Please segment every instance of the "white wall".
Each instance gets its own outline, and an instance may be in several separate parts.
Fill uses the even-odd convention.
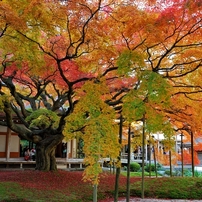
[[[5,152],[6,148],[6,135],[0,135],[0,152]]]
[[[3,126],[0,126],[0,132],[7,132],[7,127]]]
[[[14,135],[11,136],[10,148],[10,152],[19,152],[19,146],[20,146],[19,142],[20,140],[18,136]]]

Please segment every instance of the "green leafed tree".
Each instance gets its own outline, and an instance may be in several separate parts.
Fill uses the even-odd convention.
[[[170,136],[172,136],[173,133],[171,124],[168,122],[168,118],[165,115],[164,109],[169,108],[170,89],[171,88],[167,81],[158,74],[152,71],[145,70],[139,73],[139,80],[137,85],[135,89],[133,89],[124,97],[123,102],[123,114],[126,119],[129,123],[139,122],[143,123],[138,127],[142,129],[142,134],[139,135],[142,137],[142,165],[144,165],[145,153],[145,146],[146,134],[161,132]],[[142,174],[141,197],[144,198],[144,170],[143,168]],[[126,200],[129,201],[129,195]],[[130,138],[127,143],[129,144]],[[129,183],[128,186],[129,188]]]
[[[116,159],[119,153],[120,149],[120,145],[118,141],[118,127],[115,122],[116,116],[115,110],[105,103],[104,96],[109,92],[107,85],[103,82],[97,83],[89,81],[82,88],[81,92],[82,96],[76,106],[72,114],[66,118],[66,124],[64,129],[64,133],[67,140],[74,138],[82,138],[84,142],[84,148],[83,148],[85,155],[84,161],[87,167],[84,172],[84,180],[91,180],[92,184],[97,185],[99,181],[99,174],[102,172],[101,163],[100,161],[104,158],[109,158]]]
[[[172,88],[166,80],[162,78],[162,76],[154,72],[146,70],[141,73],[139,77],[139,81],[135,89],[132,89],[124,98],[123,109],[123,113],[126,119],[131,123],[134,121],[142,121],[144,114],[146,119],[146,125],[145,125],[147,133],[163,132],[166,134],[173,134],[172,130],[171,125],[168,121],[168,117],[166,117],[166,109],[169,109],[170,105],[171,90]]]

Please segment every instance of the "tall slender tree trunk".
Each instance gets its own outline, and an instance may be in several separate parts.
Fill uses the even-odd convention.
[[[151,177],[151,137],[149,133],[149,151],[148,149],[149,155],[149,177]]]
[[[93,187],[93,202],[97,202],[97,184],[94,184]]]
[[[170,154],[172,154],[170,149],[169,151],[169,157],[170,171],[170,177],[172,177],[172,155]]]
[[[118,201],[118,197],[119,183],[119,179],[120,175],[121,167],[117,167],[116,169],[116,173],[115,186],[114,198],[114,202],[117,202]],[[121,146],[122,143],[122,131],[123,119],[121,114],[120,116],[119,131],[119,142]],[[118,157],[118,162],[116,162],[121,164],[121,149]]]
[[[192,177],[196,176],[195,175],[194,166],[195,168],[194,161],[194,150],[193,143],[194,145],[193,140],[193,133],[190,129],[191,141],[191,152],[192,166]]]
[[[157,177],[157,167],[156,158],[156,154],[155,145],[153,146],[154,156],[154,163],[155,169],[156,179]]]
[[[142,176],[141,191],[141,198],[144,199],[144,170],[145,158],[144,160],[145,156],[145,115],[144,113],[143,120],[143,125],[142,140]]]
[[[183,145],[183,136],[185,135],[181,134],[181,168],[182,176],[183,178],[184,170],[184,159],[183,148],[184,150]]]
[[[128,159],[127,168],[127,189],[126,202],[129,202],[130,200],[130,158],[131,154],[130,156],[131,150],[131,126],[129,123],[128,136],[128,157],[127,161]]]

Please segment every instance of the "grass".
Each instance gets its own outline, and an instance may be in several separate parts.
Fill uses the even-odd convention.
[[[0,202],[7,202],[55,202],[53,201],[61,202],[65,201],[72,202],[87,202],[92,201],[92,194],[93,188],[91,184],[82,181],[82,171],[77,171],[73,172],[59,170],[58,172],[46,172],[30,170],[20,170],[16,171],[2,170],[0,173]],[[158,177],[160,178],[151,177],[153,178],[145,177],[145,197],[157,198],[184,199],[202,199],[202,178],[183,177]],[[109,198],[113,198],[115,175],[108,173],[103,173],[100,178],[100,183],[98,187],[98,202],[105,202],[109,201]],[[140,197],[141,195],[141,177],[132,177],[132,171],[130,180],[131,184],[131,196]],[[122,175],[120,178],[120,193],[122,196],[126,194],[126,177]]]
[[[163,177],[161,178],[149,178],[151,179],[146,178],[145,181],[145,197],[158,198],[180,199],[202,199],[202,178],[182,177]],[[136,182],[138,183],[134,183],[131,187],[131,194],[133,195],[140,196],[141,184],[140,182]]]
[[[142,176],[142,172],[130,172],[130,177],[141,177]],[[122,171],[122,175],[125,176],[127,176],[127,172],[126,171]],[[149,172],[146,172],[145,170],[144,175],[145,176],[149,176]],[[156,173],[155,172],[151,172],[151,176],[156,176]]]
[[[13,182],[3,182],[5,183],[0,183],[0,195],[1,201],[11,202],[12,201],[17,201],[21,202],[28,201],[38,201],[36,202],[45,201],[53,201],[51,200],[57,201],[55,200],[62,201],[68,201],[69,197],[66,196],[56,191],[42,190],[36,190],[32,188],[31,189],[22,187],[19,183]]]

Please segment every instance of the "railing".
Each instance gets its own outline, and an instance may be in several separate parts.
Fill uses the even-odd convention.
[[[133,161],[134,160],[142,160],[142,154],[134,153],[133,154],[132,152],[131,157],[130,159]],[[121,159],[125,159],[123,160],[128,159],[128,154],[126,153],[121,155]],[[145,157],[145,159],[146,159],[146,158]]]
[[[15,165],[19,167],[20,168],[24,168],[24,167],[29,165],[30,164],[34,166],[37,163],[34,161],[25,161],[23,157],[21,158],[10,158],[8,159],[4,158],[0,158],[0,162],[1,168],[4,164],[6,168],[7,167],[12,167],[12,165]],[[57,165],[64,166],[69,169],[77,167],[82,170],[85,166],[83,160],[85,159],[71,158],[56,158],[56,161]],[[131,155],[131,162],[136,162],[141,163],[142,159],[142,158],[141,154],[136,154],[136,153]],[[128,160],[128,155],[129,154],[125,153],[121,155],[121,163],[126,164],[127,164]],[[99,161],[99,163],[102,165],[102,167],[105,162],[109,162],[110,160],[110,158],[104,158]]]

